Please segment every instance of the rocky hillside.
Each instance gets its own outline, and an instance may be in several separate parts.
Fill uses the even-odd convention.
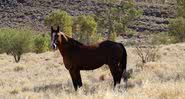
[[[174,18],[176,13],[175,8],[175,6],[173,5],[161,5],[157,4],[153,5],[149,4],[137,4],[138,9],[143,10],[143,17],[142,15],[139,19],[135,19],[135,20],[131,26],[128,27],[131,28],[140,32],[146,31],[153,32],[164,32],[168,31],[168,26],[167,26],[169,23],[169,19]]]
[[[61,9],[65,10],[74,16],[79,14],[86,13],[86,14],[91,13],[96,13],[97,11],[101,11],[107,6],[104,4],[100,3],[96,3],[92,0],[69,0],[66,2],[67,0],[1,0],[0,3],[0,27],[13,27],[26,26],[30,26],[36,29],[43,30],[41,29],[45,28],[44,24],[44,20],[45,16],[53,10],[56,9]],[[130,28],[140,32],[147,31],[157,32],[168,31],[167,24],[169,23],[168,19],[171,18],[175,17],[175,13],[174,6],[168,5],[153,5],[145,4],[141,3],[143,4],[137,4],[137,8],[143,10],[144,12],[142,17],[134,20],[133,24],[128,27]]]

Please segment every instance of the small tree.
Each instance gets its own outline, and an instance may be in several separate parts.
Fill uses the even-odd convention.
[[[139,58],[140,61],[136,66],[141,68],[142,70],[145,63],[146,64],[148,62],[157,62],[155,61],[159,60],[160,56],[159,51],[159,47],[158,46],[150,45],[152,46],[146,45],[140,45],[136,46],[136,51],[135,49],[136,54]]]
[[[144,65],[145,63],[149,62],[154,62],[158,60],[159,59],[159,55],[158,52],[159,48],[155,46],[137,46],[136,48],[136,52],[139,57]]]
[[[185,12],[184,14],[185,10],[185,0],[177,0],[177,14],[180,18],[181,17],[185,18]]]
[[[0,35],[1,33],[0,38],[1,38],[0,40],[1,44],[0,48],[2,52],[4,52],[13,56],[15,60],[15,62],[19,62],[22,54],[30,51],[31,47],[30,49],[31,45],[31,37],[32,39],[31,31],[23,29],[10,29],[6,28],[4,29],[0,29]]]
[[[34,45],[34,52],[39,53],[41,53],[49,50],[50,46],[49,47],[50,43],[50,39],[48,35],[47,35],[41,34],[43,35],[36,35],[34,38],[34,43],[33,41]]]
[[[117,34],[115,32],[110,34],[110,38],[108,38],[112,41],[115,41],[117,36]]]
[[[79,32],[75,35],[77,35],[78,39],[79,40],[84,43],[88,44],[92,41],[90,40],[93,39],[92,35],[95,36],[96,34],[97,23],[96,22],[93,17],[89,16],[81,15],[82,16],[78,16],[74,19],[76,27],[79,29],[77,29],[78,31],[76,32]]]
[[[124,33],[127,31],[127,26],[130,24],[132,20],[140,15],[141,15],[142,12],[138,10],[134,7],[134,2],[133,2],[130,0],[125,1],[121,0],[105,0],[101,1],[96,1],[103,3],[107,5],[106,9],[100,12],[96,12],[98,13],[96,15],[100,17],[97,17],[98,25],[98,30],[100,30],[100,32],[105,32],[103,31],[108,30],[108,34],[110,40],[112,38],[110,37],[112,33],[117,33],[115,34]]]
[[[49,26],[60,26],[60,27],[64,33],[65,33],[69,36],[72,36],[72,24],[73,26],[72,18],[67,12],[60,10],[56,10],[54,11],[45,18],[45,24]]]
[[[171,35],[176,37],[177,42],[184,42],[185,40],[185,12],[184,14],[185,10],[185,0],[177,0],[177,18],[176,18],[172,20],[171,21],[169,27],[170,31],[169,31]]]
[[[182,17],[178,17],[180,18],[177,18],[171,21],[170,26],[169,24],[170,31],[170,35],[171,35],[175,37],[177,42],[184,42],[185,40],[185,19]]]

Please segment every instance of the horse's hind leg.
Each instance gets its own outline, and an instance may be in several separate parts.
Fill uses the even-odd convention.
[[[70,71],[70,75],[72,79],[73,85],[76,92],[77,90],[77,88],[82,86],[82,82],[80,74],[80,71],[78,70],[70,70],[69,73]]]
[[[121,80],[120,72],[118,66],[118,64],[113,64],[115,65],[109,65],[110,70],[113,77],[114,83],[114,88],[118,82],[119,84]]]

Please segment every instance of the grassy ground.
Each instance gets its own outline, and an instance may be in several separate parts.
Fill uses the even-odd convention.
[[[76,92],[74,91],[70,76],[68,72],[63,65],[62,59],[59,52],[48,52],[40,54],[29,53],[24,55],[20,63],[15,63],[13,57],[5,54],[0,54],[0,99],[80,99],[92,99],[96,98],[101,99],[115,99],[113,98],[121,99],[125,98],[126,99],[185,99],[185,85],[184,81],[185,77],[185,43],[179,44],[163,46],[159,49],[160,59],[156,62],[152,62],[145,64],[143,70],[138,67],[139,58],[136,55],[134,48],[127,48],[128,54],[128,68],[133,69],[133,73],[131,77],[128,82],[128,89],[125,89],[125,83],[123,82],[119,85],[113,90],[113,83],[111,75],[109,69],[105,66],[96,70],[90,71],[82,71],[81,73],[84,86]]]

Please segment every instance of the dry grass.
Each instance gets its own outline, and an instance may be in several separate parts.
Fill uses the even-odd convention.
[[[0,54],[0,99],[80,99],[95,99],[93,98],[102,99],[124,99],[122,98],[129,99],[184,99],[185,97],[185,61],[185,43],[173,45],[162,46],[159,50],[161,57],[157,62],[151,62],[144,65],[142,70],[135,67],[137,63],[138,63],[139,59],[136,54],[134,48],[127,48],[128,54],[128,69],[133,69],[133,73],[131,77],[128,82],[128,87],[126,90],[124,81],[113,90],[113,82],[109,70],[104,67],[93,71],[81,71],[84,86],[76,92],[74,91],[70,76],[68,72],[63,65],[62,59],[59,52],[48,52],[40,54],[29,53],[24,55],[20,63],[15,63],[12,57],[5,54]]]

